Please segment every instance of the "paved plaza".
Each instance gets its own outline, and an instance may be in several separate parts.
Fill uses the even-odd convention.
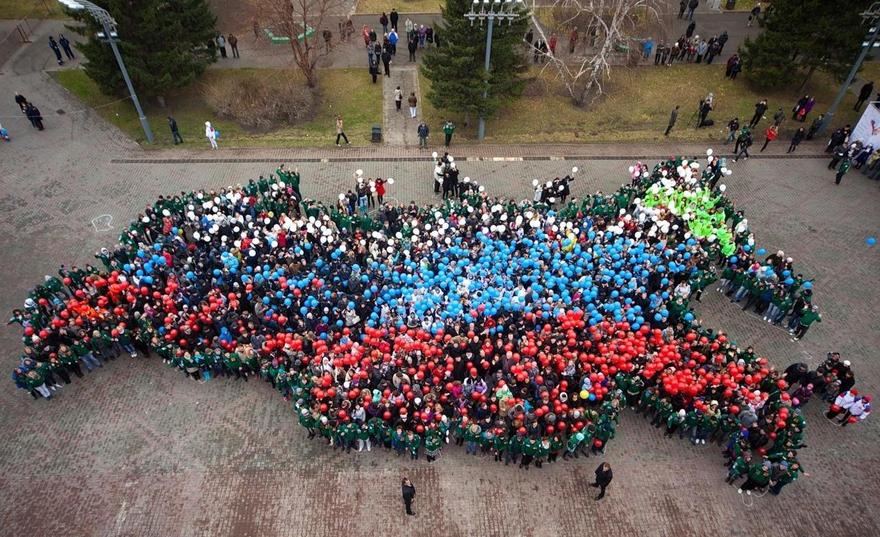
[[[67,536],[433,536],[678,536],[869,537],[880,535],[880,500],[875,490],[880,476],[880,424],[876,417],[843,430],[824,420],[818,397],[807,407],[808,433],[800,457],[809,474],[774,497],[742,497],[723,481],[726,471],[719,448],[669,439],[630,412],[624,412],[618,433],[604,457],[561,462],[525,472],[448,446],[438,462],[410,461],[381,450],[345,456],[307,438],[291,409],[267,383],[225,380],[197,383],[153,359],[119,359],[65,388],[51,401],[35,401],[6,378],[0,390],[0,535]],[[330,201],[349,187],[354,169],[396,178],[388,198],[432,202],[430,151],[387,148],[377,149],[169,152],[143,151],[39,73],[0,76],[0,118],[18,113],[10,94],[18,89],[42,106],[48,130],[38,133],[21,120],[3,119],[14,131],[13,143],[0,145],[0,310],[5,313],[20,305],[29,287],[64,263],[87,264],[100,246],[110,246],[130,219],[160,195],[198,188],[217,188],[271,172],[282,161],[300,167],[305,196]],[[815,277],[815,296],[824,317],[801,342],[791,343],[786,334],[708,291],[697,310],[706,325],[724,329],[738,342],[752,344],[778,367],[802,360],[815,367],[828,351],[837,350],[853,363],[861,392],[879,394],[880,250],[866,246],[865,238],[880,231],[880,186],[852,170],[837,187],[817,145],[803,145],[797,159],[775,153],[734,164],[726,192],[747,215],[761,247],[786,250],[806,276]],[[530,199],[532,178],[551,178],[577,165],[582,169],[572,186],[574,194],[612,190],[627,179],[626,167],[636,158],[654,159],[677,152],[702,154],[705,147],[611,145],[453,148],[461,170],[495,194]],[[610,461],[616,475],[605,499],[597,505],[588,484],[600,460]],[[17,326],[0,329],[1,368],[10,373],[21,347]],[[404,516],[398,483],[407,474],[418,489],[415,518]]]

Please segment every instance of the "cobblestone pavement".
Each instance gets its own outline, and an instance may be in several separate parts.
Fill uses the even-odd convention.
[[[525,473],[449,447],[437,463],[402,460],[381,451],[344,456],[306,438],[287,404],[263,382],[237,383],[222,379],[199,385],[153,360],[120,359],[66,388],[51,402],[35,401],[6,380],[0,386],[0,535],[129,536],[233,535],[238,536],[384,536],[397,533],[451,537],[468,535],[529,536],[590,535],[806,537],[824,535],[867,537],[879,535],[876,483],[880,476],[880,425],[876,417],[861,425],[840,429],[825,421],[815,401],[807,410],[809,429],[802,459],[809,474],[777,497],[743,498],[722,482],[725,471],[718,448],[662,439],[660,432],[627,411],[605,458],[616,470],[607,498],[597,505],[587,484],[598,460],[563,462]],[[223,151],[210,154],[143,152],[39,74],[0,77],[0,95],[19,89],[40,104],[46,116],[47,131],[37,133],[23,121],[3,120],[14,128],[12,144],[0,144],[0,282],[0,312],[19,306],[29,286],[62,263],[86,263],[98,247],[111,244],[127,221],[157,196],[185,189],[226,186],[275,169],[274,160],[321,157],[321,151]],[[814,364],[829,350],[838,350],[854,363],[862,391],[880,393],[880,366],[875,359],[880,340],[878,250],[864,243],[880,229],[879,186],[853,170],[838,187],[820,159],[771,156],[737,163],[728,191],[757,232],[760,247],[785,249],[816,282],[816,298],[825,318],[799,343],[791,343],[785,334],[708,292],[698,310],[705,323],[726,329],[737,341],[751,342],[777,366],[799,359]],[[528,198],[532,178],[554,176],[578,164],[583,170],[573,185],[576,193],[611,190],[623,181],[631,158],[672,154],[673,146],[456,147],[456,155],[485,158],[461,163],[461,170],[497,194]],[[305,195],[331,201],[346,185],[354,168],[396,177],[389,197],[426,203],[432,199],[430,162],[425,151],[373,149],[322,153],[334,160],[300,163]],[[10,372],[20,348],[19,333],[11,327],[0,330],[1,369]],[[403,516],[398,481],[406,473],[417,486],[416,518]],[[11,98],[0,99],[0,117],[15,117]],[[568,154],[573,160],[543,160]]]

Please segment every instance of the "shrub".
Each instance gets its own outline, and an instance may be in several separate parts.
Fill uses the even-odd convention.
[[[203,91],[207,103],[222,118],[232,120],[247,128],[265,130],[280,126],[307,122],[313,118],[320,102],[316,91],[307,87],[297,76],[289,72],[268,73],[264,71],[242,71],[239,76],[222,78],[208,83]]]

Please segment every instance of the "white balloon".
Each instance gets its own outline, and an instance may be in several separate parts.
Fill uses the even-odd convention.
[[[432,158],[436,159],[438,157],[438,153],[436,151],[432,153]]]
[[[578,167],[572,167],[572,173],[578,173],[579,169]]]
[[[355,173],[359,176],[363,175],[363,170],[361,169],[357,169]]]
[[[389,177],[387,181],[387,182],[389,185],[393,185],[394,183],[394,179]]]
[[[722,192],[726,191],[726,187],[727,188],[725,184],[723,184],[719,186],[719,190]]]
[[[708,156],[712,156],[713,154],[713,149],[710,148],[706,150],[707,157]]]

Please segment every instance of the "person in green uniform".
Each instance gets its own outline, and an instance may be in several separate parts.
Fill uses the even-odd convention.
[[[421,436],[412,431],[408,431],[406,438],[406,447],[410,454],[411,460],[418,460],[419,450],[422,444],[422,440]]]
[[[747,473],[751,462],[751,453],[747,451],[740,454],[730,465],[728,475],[725,480],[725,482],[732,485],[734,482]]]
[[[751,491],[756,488],[764,489],[770,483],[769,463],[758,462],[749,466],[747,481],[741,485],[738,490],[741,495],[744,490],[747,494],[751,494]]]
[[[815,322],[821,322],[821,316],[819,312],[818,306],[814,305],[813,306],[805,308],[799,319],[797,328],[791,332],[792,334],[792,341],[798,341],[804,336],[811,325]]]
[[[428,428],[425,434],[425,451],[428,463],[432,462],[439,457],[442,443],[441,434],[434,425]]]
[[[316,421],[311,412],[306,408],[302,408],[299,413],[299,424],[305,427],[308,433],[308,439],[312,439],[315,437],[316,433],[315,429]]]
[[[445,124],[444,124],[442,129],[444,133],[445,137],[445,147],[449,147],[456,127],[454,123],[450,120],[446,120]]]

